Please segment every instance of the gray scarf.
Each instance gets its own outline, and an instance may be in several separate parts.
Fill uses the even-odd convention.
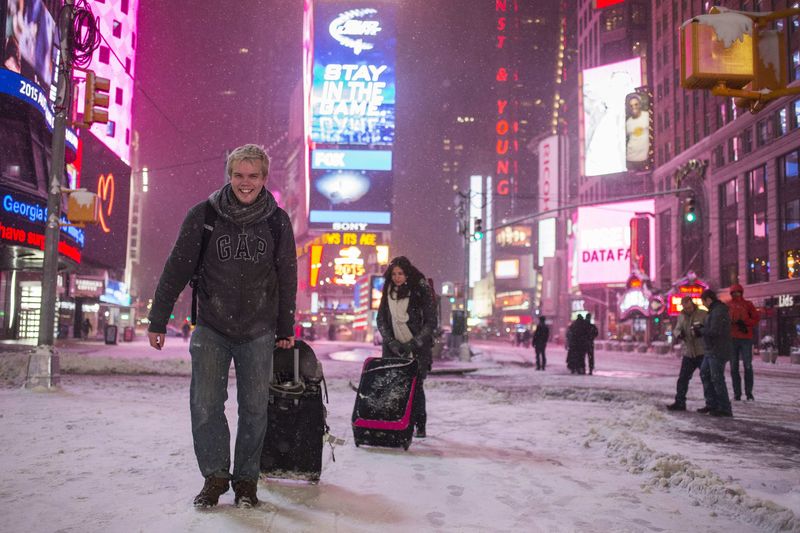
[[[254,202],[248,205],[241,204],[235,195],[229,182],[220,191],[218,197],[219,207],[221,211],[227,215],[237,224],[244,226],[251,224],[265,217],[265,211],[269,203],[266,189],[262,188]]]

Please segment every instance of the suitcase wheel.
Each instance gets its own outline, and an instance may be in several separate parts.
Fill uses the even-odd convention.
[[[402,446],[405,451],[407,451],[409,448],[411,443],[411,439],[407,439],[402,442]]]
[[[359,447],[361,443],[358,439],[355,439],[354,442],[356,447]]]

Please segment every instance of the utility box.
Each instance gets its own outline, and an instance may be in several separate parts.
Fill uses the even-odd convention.
[[[99,219],[99,204],[97,194],[84,190],[78,190],[70,193],[68,198],[67,211],[67,219],[74,224],[97,224]]]

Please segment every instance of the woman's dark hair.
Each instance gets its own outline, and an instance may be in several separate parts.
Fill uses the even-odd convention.
[[[424,279],[424,275],[404,256],[398,256],[390,262],[383,276],[385,280],[383,290],[384,297],[388,297],[392,291],[396,300],[410,296],[410,287],[416,286],[420,281]],[[392,278],[392,272],[395,267],[399,267],[403,271],[407,278],[406,283],[402,286],[398,287],[393,285]]]

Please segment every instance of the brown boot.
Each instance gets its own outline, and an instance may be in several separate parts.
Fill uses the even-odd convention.
[[[242,480],[233,481],[233,487],[235,494],[235,503],[238,508],[249,508],[256,507],[259,503],[257,496],[257,481],[253,480],[244,479]]]
[[[229,480],[225,478],[210,476],[205,479],[204,487],[194,500],[194,506],[200,508],[207,508],[217,505],[220,496],[229,490]]]

